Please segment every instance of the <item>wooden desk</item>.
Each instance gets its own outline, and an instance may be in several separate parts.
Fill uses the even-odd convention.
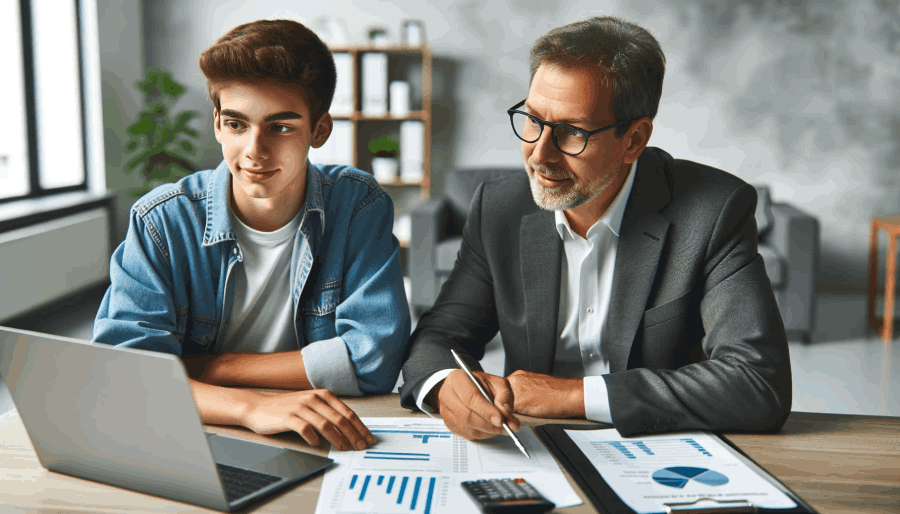
[[[822,414],[795,412],[790,417],[781,433],[769,435],[753,434],[726,434],[741,449],[823,514],[853,512],[874,514],[898,512],[900,505],[900,418]],[[7,512],[4,508],[32,513],[84,512],[97,513],[144,512],[184,513],[217,512],[48,471],[41,467],[19,416],[9,399],[5,384],[0,381],[0,512]],[[322,480],[321,474],[269,499],[250,511],[262,513],[310,513],[314,511]],[[395,416],[420,416],[400,407],[396,394],[345,400],[362,417]],[[276,444],[327,456],[327,448],[311,448],[295,435],[260,436],[242,428],[209,426],[208,431]],[[589,503],[557,511],[568,513],[584,513],[595,512]],[[526,425],[535,426],[548,420],[523,418]],[[575,490],[584,498],[576,484],[568,477]]]

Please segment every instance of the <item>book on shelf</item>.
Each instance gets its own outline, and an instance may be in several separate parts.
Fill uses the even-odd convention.
[[[418,182],[422,180],[424,176],[424,124],[420,121],[402,121],[400,125],[400,176],[403,181],[410,182]]]
[[[344,52],[333,54],[337,75],[335,90],[330,110],[329,111],[332,116],[341,117],[349,117],[353,112],[352,67],[353,64],[351,54]]]
[[[362,54],[362,113],[367,116],[385,116],[388,111],[388,85],[387,54],[379,52]]]

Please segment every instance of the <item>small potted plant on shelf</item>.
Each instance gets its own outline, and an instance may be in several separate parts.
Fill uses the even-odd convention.
[[[368,37],[370,43],[376,46],[386,46],[388,43],[388,31],[385,27],[378,25],[371,25],[368,30]]]
[[[399,138],[393,134],[384,134],[370,141],[368,146],[372,156],[372,166],[373,174],[377,181],[382,182],[391,182],[396,180],[398,172]]]

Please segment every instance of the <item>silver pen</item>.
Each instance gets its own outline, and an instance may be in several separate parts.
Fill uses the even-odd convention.
[[[451,349],[451,353],[461,368],[465,372],[481,393],[491,404],[493,401],[486,392],[465,363],[453,349]],[[501,424],[505,430],[525,456],[530,459],[530,456],[524,446],[505,421]]]

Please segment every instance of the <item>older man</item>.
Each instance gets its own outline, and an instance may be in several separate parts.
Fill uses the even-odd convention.
[[[781,428],[791,407],[791,376],[785,330],[756,244],[755,189],[724,171],[675,158],[660,149],[647,147],[662,90],[665,58],[657,41],[646,29],[613,17],[597,17],[552,30],[537,41],[531,51],[531,82],[527,98],[509,110],[513,130],[521,140],[526,173],[481,184],[474,197],[457,261],[434,306],[418,321],[403,369],[402,405],[441,415],[449,429],[471,440],[503,433],[502,420],[518,428],[517,414],[555,418],[579,417],[613,424],[622,435],[685,429],[771,430]],[[454,361],[449,349],[456,349],[476,370],[486,344],[500,331],[506,354],[506,378],[475,372],[494,400],[485,400]]]

